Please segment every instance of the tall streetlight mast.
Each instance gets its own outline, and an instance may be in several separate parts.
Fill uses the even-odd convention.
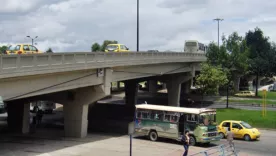
[[[33,47],[34,39],[38,38],[38,36],[34,37],[36,38],[32,38],[29,36],[25,36],[31,39],[32,41],[32,45]]]
[[[139,49],[139,0],[137,0],[137,49],[136,49],[138,53]]]
[[[217,21],[218,25],[218,48],[220,48],[219,39],[219,34],[220,36],[219,31],[220,24],[219,26],[221,20],[222,21],[225,19],[217,18],[216,19],[212,19],[216,21]]]

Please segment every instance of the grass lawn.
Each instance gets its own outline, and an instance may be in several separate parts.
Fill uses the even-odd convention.
[[[276,92],[267,92],[267,99],[269,99],[276,100]],[[258,95],[261,99],[263,95],[263,93],[264,92],[260,91],[259,90]]]
[[[262,100],[260,99],[261,100],[254,99],[256,100],[252,99],[243,99],[241,100],[229,99],[230,104],[232,102],[244,104],[262,104]],[[276,105],[276,101],[270,101],[267,99],[266,103],[269,104],[271,104]],[[226,102],[226,100],[224,100],[222,101]]]
[[[267,111],[267,115],[266,117],[262,117],[262,111],[249,110],[233,109],[217,109],[217,118],[218,124],[222,122],[220,121],[227,120],[241,120],[246,122],[250,124],[251,126],[259,128],[267,128],[276,129],[276,111]]]

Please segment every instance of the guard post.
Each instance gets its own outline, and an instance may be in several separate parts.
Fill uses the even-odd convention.
[[[266,89],[263,89],[262,100],[262,116],[265,117],[267,112],[266,110],[267,104],[267,93]]]
[[[130,122],[128,126],[128,133],[130,137],[130,156],[132,156],[132,136],[134,133],[134,128],[135,130],[134,126],[135,128],[134,122]]]

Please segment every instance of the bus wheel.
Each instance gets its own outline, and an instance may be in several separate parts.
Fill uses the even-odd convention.
[[[194,136],[190,136],[190,144],[191,146],[195,146],[196,144],[196,140]]]
[[[158,135],[156,131],[151,131],[149,134],[149,139],[152,141],[156,141],[158,139]]]

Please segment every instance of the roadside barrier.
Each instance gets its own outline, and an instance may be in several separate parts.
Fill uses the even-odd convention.
[[[201,152],[191,155],[189,156],[238,156],[238,154],[234,145],[232,146],[229,144],[224,144],[217,146]]]

